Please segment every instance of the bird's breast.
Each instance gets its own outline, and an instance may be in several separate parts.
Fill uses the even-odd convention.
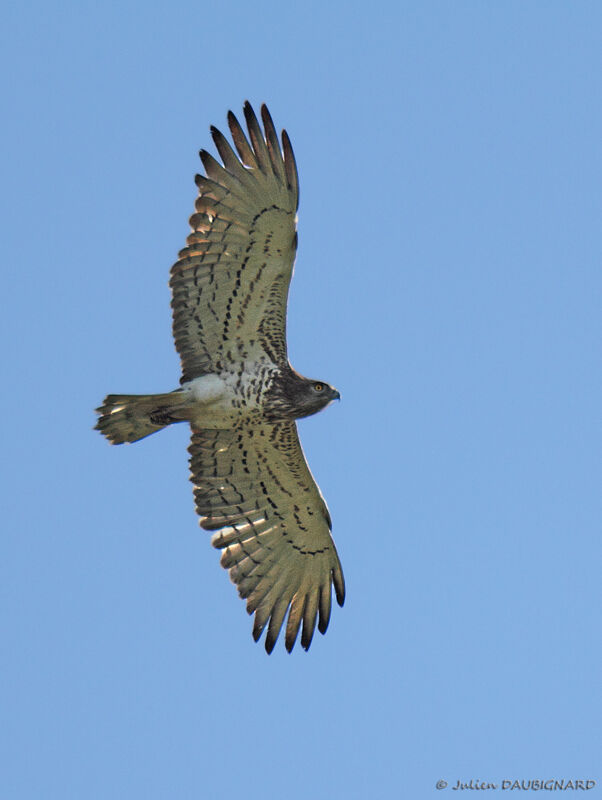
[[[248,364],[231,371],[218,374],[210,374],[199,377],[183,384],[181,388],[190,397],[191,421],[197,424],[213,425],[217,427],[228,426],[245,417],[258,418],[262,416],[266,398],[266,393],[273,380],[273,370],[263,364]]]

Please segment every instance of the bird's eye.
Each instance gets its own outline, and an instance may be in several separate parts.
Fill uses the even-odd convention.
[[[321,383],[318,383],[314,384],[314,390],[317,392],[322,392],[324,388],[324,385]]]

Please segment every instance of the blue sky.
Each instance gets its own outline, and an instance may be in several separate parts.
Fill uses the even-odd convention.
[[[420,798],[443,797],[458,780],[594,779],[601,787],[601,418],[602,8],[594,2],[256,3],[150,3],[10,3],[3,15],[2,219],[4,223],[3,506],[0,571],[3,654],[0,795],[10,799],[129,798]],[[240,112],[246,100],[268,103],[276,124],[291,135],[300,171],[299,251],[289,314],[289,350],[295,368],[339,387],[343,402],[300,424],[303,446],[331,510],[349,597],[308,653],[278,649],[270,657],[250,639],[251,622],[194,515],[183,425],[129,447],[110,448],[95,431],[93,410],[107,392],[169,391],[180,379],[170,328],[168,271],[188,233],[199,147],[210,147],[209,124],[224,128],[227,109]]]

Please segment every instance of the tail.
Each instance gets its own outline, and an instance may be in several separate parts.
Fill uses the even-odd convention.
[[[108,395],[101,406],[96,410],[99,416],[95,429],[100,431],[113,444],[118,444],[134,442],[160,430],[174,422],[183,421],[181,390],[165,394],[143,395]],[[181,412],[175,417],[176,410]]]

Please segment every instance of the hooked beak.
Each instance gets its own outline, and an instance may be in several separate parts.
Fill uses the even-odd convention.
[[[333,395],[333,399],[340,400],[341,398],[339,391],[335,390]]]

